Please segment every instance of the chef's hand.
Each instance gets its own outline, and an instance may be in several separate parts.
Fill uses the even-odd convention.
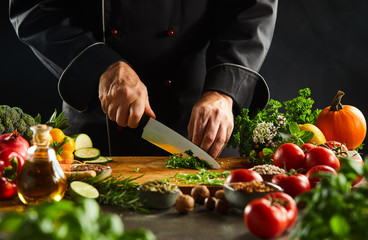
[[[199,101],[195,105],[192,110],[191,116],[188,128],[189,139],[205,151],[214,158],[217,158],[226,145],[231,135],[234,126],[234,122],[232,110],[233,101],[231,97],[214,91],[209,91],[204,93]]]
[[[117,62],[109,67],[100,77],[99,86],[99,97],[102,109],[109,119],[116,122],[119,126],[125,127],[136,128],[144,112],[151,117],[155,118],[155,114],[151,108],[149,102],[147,89],[133,69],[125,62]]]

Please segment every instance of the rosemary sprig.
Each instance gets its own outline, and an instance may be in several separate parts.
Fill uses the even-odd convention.
[[[93,186],[98,190],[100,195],[97,200],[100,204],[108,205],[112,205],[121,207],[125,209],[130,209],[142,212],[146,212],[150,211],[144,208],[139,200],[138,190],[137,189],[139,184],[133,181],[135,180],[141,177],[141,176],[134,178],[123,178],[119,175],[114,177],[110,177],[106,179],[101,181],[97,177],[91,178],[86,178],[81,180]]]
[[[176,153],[171,155],[170,158],[165,161],[166,166],[167,168],[176,169],[182,168],[185,169],[198,169],[196,170],[203,169],[210,169],[211,167],[209,163],[197,157],[193,156],[193,152],[191,150],[187,150],[186,152],[185,150],[185,154],[181,153]]]
[[[196,184],[203,185],[218,186],[222,186],[224,183],[224,179],[225,179],[229,176],[230,172],[231,171],[217,172],[212,172],[205,169],[201,169],[195,174],[175,174],[174,178],[178,181],[182,181],[186,184]]]

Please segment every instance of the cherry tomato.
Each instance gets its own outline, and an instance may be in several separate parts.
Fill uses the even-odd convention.
[[[279,186],[284,189],[284,192],[288,194],[292,197],[294,198],[302,193],[310,191],[310,184],[308,179],[305,175],[298,173],[289,174],[281,173],[283,174],[278,174],[273,177],[271,181],[273,183]]]
[[[341,149],[341,150],[346,152],[348,151],[348,147],[347,149],[346,145],[336,141],[328,141],[322,145],[325,146],[330,149],[333,150]]]
[[[288,220],[287,213],[286,209],[279,204],[272,203],[270,200],[263,198],[253,199],[245,208],[244,213],[244,222],[250,233],[262,238],[271,238],[276,237],[283,233],[286,229],[288,225]]]
[[[338,173],[332,167],[325,165],[318,165],[311,168],[307,171],[306,176],[309,180],[311,188],[314,188],[317,184],[318,183],[322,180],[320,177],[315,176],[315,174],[322,172],[324,172],[334,174],[336,175]]]
[[[292,169],[296,169],[295,170],[299,169],[304,168],[304,159],[305,155],[303,151],[298,145],[291,143],[285,143],[280,146],[276,151],[274,155],[274,165],[275,165],[281,168],[285,168],[288,171]]]
[[[305,154],[308,150],[309,150],[315,147],[316,147],[316,145],[312,143],[305,143],[299,147],[304,151]]]
[[[353,150],[352,151],[348,151],[348,155],[356,162],[362,165],[363,167],[364,163],[364,162],[361,156],[357,151]],[[354,186],[360,182],[363,178],[363,176],[357,176],[357,178],[353,181],[352,186]]]
[[[332,150],[325,147],[324,147],[319,146],[309,150],[305,155],[305,164],[307,172],[310,168],[311,168],[318,165],[326,165],[331,167],[335,169],[336,170],[340,167],[340,163],[334,152]]]
[[[233,171],[232,171],[225,181],[226,183],[239,182],[261,181],[263,181],[263,179],[260,174],[255,171],[248,169],[237,169]]]
[[[274,193],[270,193],[263,197],[265,198],[278,203],[280,204],[286,209],[287,213],[288,220],[288,224],[287,228],[288,228],[294,225],[297,219],[298,213],[298,209],[295,200],[289,195],[283,192],[272,192]]]

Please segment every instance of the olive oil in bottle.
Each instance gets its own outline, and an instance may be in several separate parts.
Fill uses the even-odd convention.
[[[65,175],[56,157],[55,151],[49,146],[51,137],[49,132],[52,128],[46,125],[41,124],[36,126],[32,126],[31,128],[33,132],[33,146],[29,147],[27,158],[18,177],[17,188],[19,199],[25,204],[38,204],[47,201],[60,201],[63,197],[65,193],[67,183]]]

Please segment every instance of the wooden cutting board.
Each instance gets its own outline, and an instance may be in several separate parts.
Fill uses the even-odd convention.
[[[172,178],[174,177],[176,173],[188,173],[193,174],[198,172],[198,170],[178,169],[169,169],[165,167],[165,160],[169,158],[168,156],[166,157],[112,157],[113,161],[107,165],[112,166],[112,175],[116,176],[120,175],[124,178],[130,177],[131,178],[138,178],[134,181],[138,183],[143,183],[150,180],[156,180]],[[229,171],[239,168],[245,168],[244,162],[244,158],[231,157],[227,158],[221,158],[217,161],[221,168],[217,170],[210,170],[218,172]],[[0,212],[14,210],[21,211],[26,207],[20,201],[17,196],[12,199],[0,201]],[[179,186],[183,193],[189,193],[193,186],[178,182],[174,182]],[[209,187],[211,193],[222,187]]]
[[[122,177],[129,177],[131,178],[140,177],[134,181],[140,183],[152,180],[156,180],[172,178],[178,173],[184,173],[193,174],[198,173],[198,170],[184,169],[169,169],[165,167],[165,160],[170,157],[113,157],[113,162],[109,163],[112,168],[112,175],[115,176],[122,174]],[[226,158],[221,158],[217,160],[221,168],[216,170],[210,170],[217,172],[229,171],[240,168],[245,168],[244,162],[245,160],[244,158],[236,157],[230,157]],[[181,189],[185,194],[194,186],[179,182],[175,182]],[[210,191],[214,191],[220,187],[211,187]]]

